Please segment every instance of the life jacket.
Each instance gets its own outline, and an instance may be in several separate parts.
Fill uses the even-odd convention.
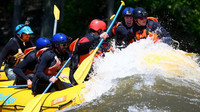
[[[25,55],[24,58],[33,51],[35,51],[33,50],[37,47],[31,47],[26,49],[25,48],[24,55]],[[26,75],[29,74],[33,74],[34,72],[34,70],[29,70],[27,69],[24,74]]]
[[[38,51],[37,50],[36,57],[38,58],[39,60],[39,58],[43,52],[47,50],[48,49],[50,49],[46,47],[44,48],[43,48]]]
[[[79,60],[78,67],[82,62],[85,58],[86,58],[91,54],[93,53],[94,49],[92,50],[88,53],[87,54],[79,55]],[[70,51],[74,52],[76,50],[76,46],[79,39],[80,38],[77,39],[70,44],[69,49]],[[97,57],[102,54],[102,52],[98,50],[95,55],[95,57]]]
[[[113,46],[111,45],[106,44],[108,43],[102,43],[102,46],[107,49],[103,50],[106,52],[114,51],[113,50]]]
[[[20,62],[23,60],[24,56],[24,54],[20,48],[19,48],[17,53],[14,55],[9,55],[5,61],[9,66],[14,67]]]
[[[157,34],[158,33],[154,33],[147,30],[153,28],[151,27],[151,23],[150,22],[147,26],[147,28],[142,30],[141,32],[141,30],[136,32],[135,36],[137,37],[134,39],[138,40],[147,38],[148,36],[151,37],[155,44],[159,39],[159,38]],[[147,19],[153,20],[154,22],[158,22],[157,18],[153,17],[148,17]],[[135,41],[133,38],[130,42],[130,43],[135,42]]]
[[[24,56],[25,54],[24,58],[36,48],[37,47],[31,47],[24,50]]]
[[[78,37],[77,39],[72,42],[69,47],[69,49],[72,53],[73,52],[75,51],[75,47],[79,39]]]
[[[14,55],[9,55],[6,59],[5,61],[9,66],[14,67],[20,62],[22,61],[24,57],[24,53],[23,53],[17,40],[15,39],[17,38],[10,38],[13,39],[15,41],[18,47],[18,52]]]
[[[157,18],[153,17],[147,17],[147,19],[150,19],[156,22],[158,22]]]
[[[54,57],[56,61],[56,64],[53,66],[45,69],[44,72],[45,74],[49,76],[53,76],[57,75],[58,72],[56,71],[59,71],[62,67],[64,63],[61,63],[61,62],[58,58],[57,56]]]
[[[116,29],[121,23],[122,22],[118,22],[112,29],[112,32],[115,36],[116,34]]]
[[[159,38],[157,34],[155,33],[150,32],[145,29],[144,29],[141,31],[136,32],[136,39],[138,40],[147,38],[148,36],[151,37],[155,44],[159,39]]]
[[[44,71],[45,75],[51,76],[55,76],[57,74],[57,70],[58,72],[62,67],[64,63],[60,63],[62,62],[59,60],[57,56],[54,56],[54,58],[56,61],[55,65],[54,65],[51,67],[45,69]],[[44,49],[40,49],[36,54],[36,57],[39,59],[42,54],[47,50],[50,48],[42,48]]]

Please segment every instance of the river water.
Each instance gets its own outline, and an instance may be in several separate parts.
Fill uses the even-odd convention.
[[[94,72],[90,81],[86,82],[86,88],[82,91],[85,101],[83,104],[67,108],[62,111],[79,112],[200,112],[200,77],[199,56],[194,56],[192,57],[184,55],[184,52],[180,50],[175,50],[171,47],[165,44],[161,43],[154,44],[151,40],[146,39],[139,42],[136,42],[130,45],[126,49],[120,50],[115,49],[115,52],[106,53],[104,58],[96,59],[94,61]]]

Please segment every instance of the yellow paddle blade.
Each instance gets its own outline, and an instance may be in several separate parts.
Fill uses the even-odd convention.
[[[4,81],[8,80],[8,79],[4,71],[1,71],[0,74],[0,81]]]
[[[56,5],[54,5],[54,16],[56,20],[59,20],[60,16],[60,11]]]
[[[23,112],[39,112],[43,103],[46,98],[46,96],[47,98],[50,93],[44,93],[46,94],[42,94],[40,97],[40,95],[35,97],[35,98],[28,102],[24,109],[23,108]]]
[[[185,55],[192,56],[198,55],[195,53],[185,53]]]
[[[89,56],[85,59],[84,60],[80,65],[74,74],[74,78],[78,84],[84,83],[83,82],[87,75],[92,65],[93,61],[93,59],[98,49],[98,47],[96,47],[96,48],[90,56]]]
[[[123,1],[121,1],[121,5],[124,6],[125,6],[125,2]]]
[[[115,16],[115,14],[111,16],[110,19],[111,20],[113,20]]]

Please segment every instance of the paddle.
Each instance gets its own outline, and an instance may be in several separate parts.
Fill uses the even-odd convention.
[[[12,86],[0,86],[0,88],[8,88],[21,87],[28,87],[28,85],[14,85]]]
[[[57,27],[57,20],[59,20],[60,16],[60,12],[56,5],[54,5],[54,18],[55,16],[54,26],[53,35],[55,35]]]
[[[44,91],[39,98],[34,98],[33,100],[29,101],[29,102],[23,110],[23,112],[39,112],[41,107],[42,103],[40,103],[40,101],[45,94],[51,86],[53,83],[54,82],[51,82]],[[62,71],[71,59],[71,55],[59,71],[55,77],[58,78],[58,77]]]
[[[85,59],[84,60],[80,65],[77,70],[76,70],[74,74],[74,78],[78,84],[84,83],[83,82],[87,75],[91,67],[93,60],[94,57],[100,46],[104,40],[103,38],[102,38],[99,43],[95,49],[92,54]],[[119,13],[123,6],[125,6],[125,4],[122,0],[121,3],[121,4],[115,16],[106,32],[107,33],[109,32],[115,21]]]
[[[185,55],[192,56],[198,55],[199,54],[193,53],[185,53]]]

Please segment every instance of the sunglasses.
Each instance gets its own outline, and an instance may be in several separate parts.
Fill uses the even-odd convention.
[[[140,18],[137,19],[144,20],[142,19],[147,19],[147,16]]]
[[[65,43],[65,45],[63,42],[62,44],[58,44],[63,47],[69,46]]]

